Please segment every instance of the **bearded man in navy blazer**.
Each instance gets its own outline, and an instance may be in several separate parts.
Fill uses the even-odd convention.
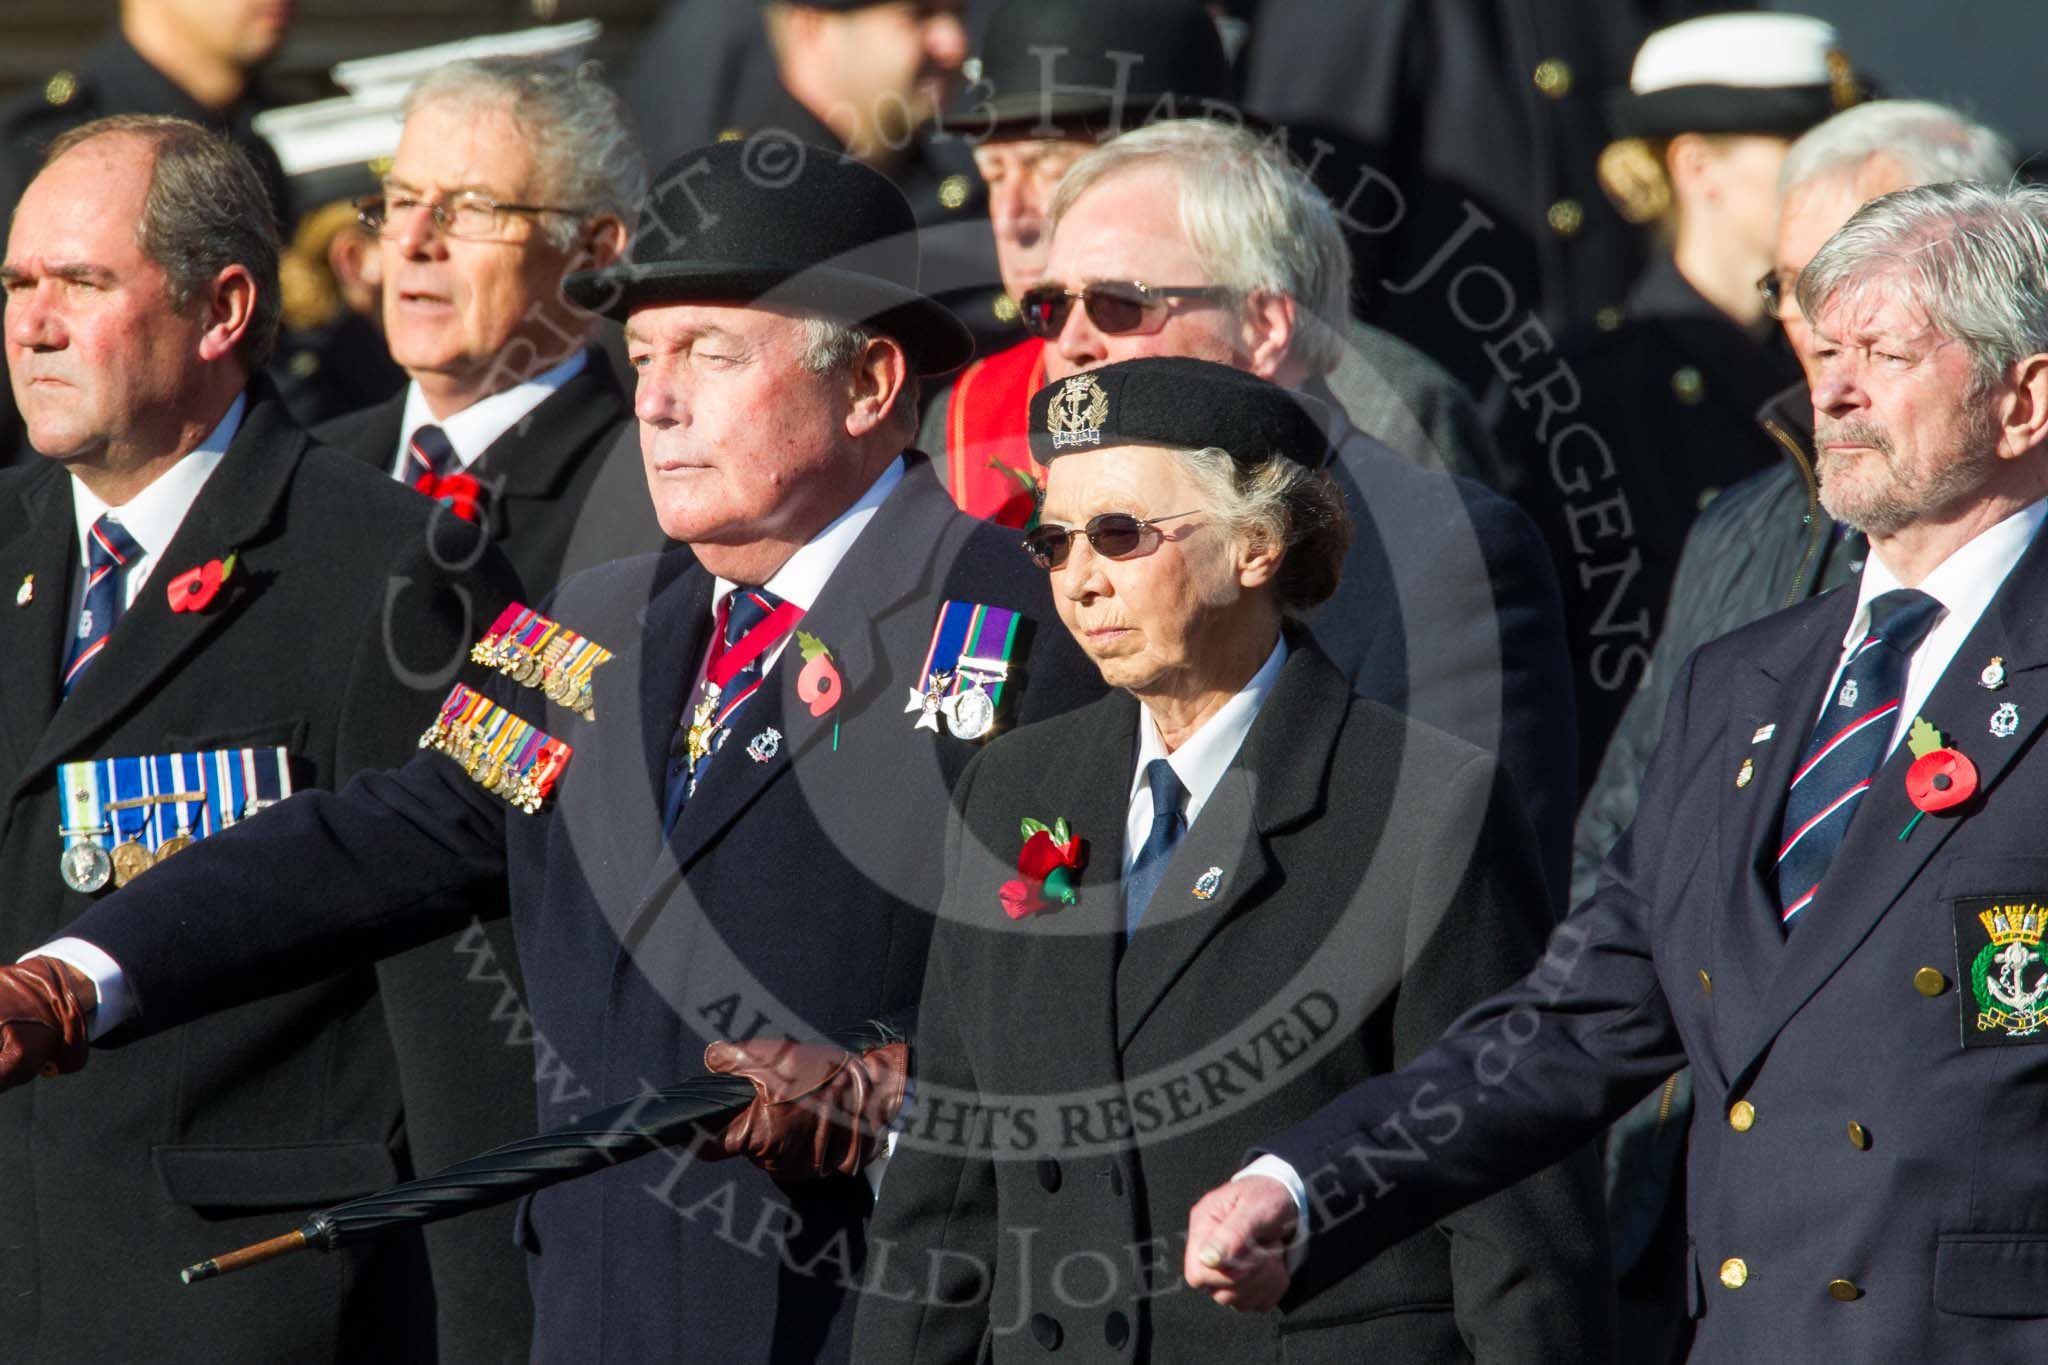
[[[1099,696],[1101,683],[1055,620],[1047,583],[1005,532],[959,513],[923,457],[910,450],[918,375],[956,368],[972,351],[964,327],[917,288],[920,244],[908,203],[860,162],[785,139],[763,138],[693,152],[670,167],[643,217],[635,262],[569,279],[573,298],[627,322],[646,475],[662,527],[690,547],[611,564],[571,579],[542,607],[495,628],[485,657],[510,667],[482,693],[454,696],[426,751],[405,767],[266,811],[258,840],[213,836],[82,917],[66,931],[112,960],[133,1005],[112,1019],[101,980],[92,1041],[112,1045],[426,938],[479,914],[510,914],[536,1035],[539,1124],[551,1128],[694,1073],[711,1039],[803,1037],[915,1005],[940,887],[950,785],[988,732]],[[872,1199],[860,1148],[818,1179],[702,1160],[716,1150],[772,1158],[754,1139],[794,1111],[765,1103],[741,1133],[539,1192],[516,1219],[534,1293],[534,1362],[802,1362],[846,1357]],[[0,970],[0,1085],[80,1062],[80,1000],[66,1011],[5,987],[35,963]],[[902,1088],[902,1045],[832,1065],[892,1104]],[[787,1055],[721,1048],[719,1068],[754,1078],[768,1101],[786,1094]]]
[[[1872,556],[1858,581],[1706,645],[1681,670],[1635,824],[1530,976],[1459,1020],[1438,1044],[1399,1072],[1366,1081],[1307,1121],[1265,1142],[1250,1167],[1195,1204],[1184,1271],[1191,1283],[1239,1310],[1293,1309],[1363,1259],[1588,1139],[1678,1066],[1692,1065],[1700,1102],[1691,1127],[1688,1188],[1693,1361],[1852,1360],[1860,1363],[2032,1359],[2048,1347],[2048,1168],[2038,1157],[2048,1083],[2048,859],[2040,845],[2048,762],[2031,757],[2048,705],[2048,452],[2048,189],[1948,183],[1885,195],[1862,208],[1801,273],[1797,301],[1816,329],[1814,400],[1824,506],[1871,538]]]

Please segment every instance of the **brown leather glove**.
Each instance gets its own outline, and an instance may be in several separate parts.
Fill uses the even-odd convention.
[[[90,979],[73,967],[54,958],[36,956],[22,962],[0,966],[0,1090],[17,1086],[35,1078],[80,1070],[88,1060],[87,1018],[97,1003],[97,991]]]
[[[722,1149],[708,1152],[709,1159],[742,1155],[779,1180],[819,1179],[829,1174],[856,1175],[871,1159],[901,1105],[907,1078],[909,1044],[899,1041],[855,1055],[830,1044],[763,1040],[739,1043],[719,1042],[706,1047],[705,1064],[710,1071],[746,1078],[757,1089],[754,1101],[723,1130]]]

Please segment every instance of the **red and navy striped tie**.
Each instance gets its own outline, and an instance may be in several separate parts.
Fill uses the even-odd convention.
[[[688,753],[687,737],[694,710],[686,706],[671,740],[664,798],[664,829],[671,832],[682,809],[716,750],[704,752],[693,764]],[[735,650],[783,604],[781,599],[764,588],[740,586],[721,603],[722,651]],[[715,734],[721,737],[729,731],[734,716],[761,686],[765,651],[754,656],[727,679],[716,701],[711,718]]]
[[[1942,604],[1919,590],[1899,589],[1875,597],[1869,605],[1870,625],[1843,667],[1792,780],[1785,808],[1776,865],[1781,920],[1787,931],[1810,905],[1859,803],[1891,748],[1912,653],[1930,628]]]
[[[103,514],[90,526],[87,538],[87,580],[81,610],[68,650],[61,684],[66,697],[85,669],[102,653],[112,630],[126,606],[125,577],[128,566],[141,554],[141,548],[120,523],[109,514]]]
[[[409,485],[424,492],[432,492],[433,481],[459,471],[461,463],[444,431],[438,425],[426,424],[418,428],[408,441],[405,480]]]

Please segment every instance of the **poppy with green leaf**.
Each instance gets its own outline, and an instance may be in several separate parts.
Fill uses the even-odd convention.
[[[1086,841],[1074,836],[1063,816],[1050,825],[1028,816],[1022,820],[1020,830],[1024,843],[1017,862],[1020,878],[1007,881],[998,889],[1002,905],[1009,918],[1018,919],[1044,910],[1053,905],[1071,905],[1078,900],[1077,874],[1085,863]]]

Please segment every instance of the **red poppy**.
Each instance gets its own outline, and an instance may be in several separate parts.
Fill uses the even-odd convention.
[[[830,649],[814,636],[801,631],[796,634],[798,646],[806,662],[797,679],[798,698],[805,702],[812,716],[820,718],[840,702],[843,692],[843,681],[834,663]]]
[[[230,554],[225,561],[216,559],[172,578],[167,587],[168,604],[174,613],[203,610],[213,601],[223,583],[232,572],[235,556]]]
[[[1062,866],[1073,868],[1079,865],[1081,841],[1074,838],[1062,846],[1049,830],[1039,830],[1028,837],[1018,858],[1018,871],[1027,878],[1042,880],[1055,869]]]
[[[457,517],[470,522],[480,521],[482,511],[482,487],[478,480],[468,474],[457,472],[445,476],[423,475],[414,486],[426,496],[442,503]]]
[[[1020,919],[1045,908],[1047,903],[1038,893],[1032,884],[1022,880],[1013,879],[1003,883],[999,889],[999,897],[1005,912],[1011,919]]]
[[[1962,805],[1975,795],[1978,787],[1978,773],[1972,761],[1958,750],[1944,746],[1922,755],[1910,766],[1905,779],[1907,793],[1914,806],[1922,812],[1940,812]]]
[[[1049,827],[1033,818],[1022,821],[1023,844],[1016,867],[1022,877],[1005,882],[999,888],[999,898],[1007,916],[1016,920],[1058,904],[1073,904],[1079,899],[1076,874],[1086,860],[1086,842],[1072,834],[1063,818]]]

